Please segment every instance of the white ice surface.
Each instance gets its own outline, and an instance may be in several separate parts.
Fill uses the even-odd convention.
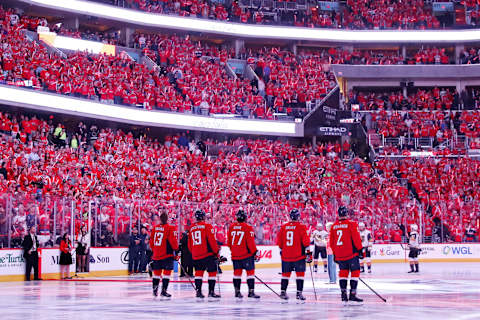
[[[309,270],[307,269],[304,294],[307,298],[306,304],[298,304],[295,299],[295,279],[290,280],[289,292],[290,300],[285,304],[262,284],[256,283],[256,291],[261,297],[260,301],[250,301],[246,297],[240,302],[233,298],[232,271],[226,271],[220,276],[222,283],[220,287],[222,298],[219,302],[197,302],[190,283],[170,283],[169,291],[173,296],[170,302],[152,298],[151,284],[145,275],[125,277],[97,278],[103,281],[49,281],[25,283],[21,282],[0,283],[0,309],[1,319],[112,319],[116,320],[125,319],[133,320],[154,319],[248,319],[252,320],[273,319],[373,319],[377,320],[408,319],[480,319],[480,263],[425,263],[420,265],[420,274],[407,274],[408,268],[407,264],[382,264],[374,265],[372,274],[362,274],[362,278],[372,287],[384,296],[389,302],[383,303],[360,282],[358,295],[365,300],[364,306],[341,306],[338,285],[326,284],[327,278],[321,267],[319,274],[314,274],[318,300],[315,301]],[[280,276],[277,269],[257,269],[257,275],[263,280],[272,283],[271,287],[278,291]],[[247,286],[243,282],[242,291],[246,296]],[[204,294],[208,291],[204,283]],[[128,279],[137,281],[123,281]]]

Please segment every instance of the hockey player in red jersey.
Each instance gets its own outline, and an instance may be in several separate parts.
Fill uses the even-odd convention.
[[[220,295],[215,294],[214,290],[216,282],[217,268],[217,260],[219,253],[219,248],[216,241],[214,229],[211,224],[205,223],[205,213],[201,210],[197,210],[195,213],[196,222],[191,226],[188,241],[188,247],[192,254],[193,262],[195,269],[195,284],[197,293],[196,298],[204,298],[202,291],[203,275],[206,270],[208,273],[208,285],[209,289],[208,298],[220,298]]]
[[[158,296],[158,291],[160,280],[163,275],[161,297],[170,298],[171,296],[167,291],[172,271],[174,267],[174,257],[176,258],[175,253],[178,249],[178,241],[177,232],[174,226],[168,224],[168,216],[165,212],[160,215],[161,223],[153,227],[150,238],[150,247],[153,251],[152,260],[153,260],[151,265],[153,270],[153,292],[154,296]]]
[[[230,226],[227,236],[228,237],[227,244],[231,251],[231,256],[234,268],[233,281],[236,298],[244,298],[240,292],[242,272],[244,269],[247,275],[248,295],[249,298],[259,299],[260,297],[254,293],[255,276],[255,259],[257,252],[257,248],[255,242],[254,232],[253,227],[246,223],[247,215],[243,210],[239,210],[236,215],[238,221]]]
[[[358,253],[362,250],[362,243],[357,223],[349,219],[348,214],[348,209],[343,206],[338,209],[338,220],[332,225],[331,230],[330,243],[335,259],[339,266],[339,282],[341,290],[341,298],[344,303],[360,304],[364,301],[356,296],[356,292],[358,284],[358,279],[360,275],[360,266]],[[347,297],[347,286],[349,274],[350,274],[350,295]]]
[[[282,268],[281,293],[281,298],[286,300],[289,298],[286,294],[290,276],[292,271],[296,272],[297,293],[296,298],[299,300],[306,300],[302,293],[303,291],[304,279],[306,267],[306,257],[311,261],[311,252],[306,252],[306,250],[309,246],[310,242],[306,226],[298,221],[300,217],[300,212],[295,209],[290,212],[291,221],[282,226],[279,232],[277,240],[277,244],[281,250]]]

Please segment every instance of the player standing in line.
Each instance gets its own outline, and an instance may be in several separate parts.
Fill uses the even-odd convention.
[[[310,244],[310,240],[308,235],[306,226],[298,221],[300,217],[299,210],[293,209],[290,213],[290,217],[291,221],[283,225],[280,230],[277,240],[277,244],[281,250],[282,268],[281,293],[281,298],[287,301],[288,297],[286,294],[290,276],[292,271],[296,271],[296,279],[297,291],[296,298],[302,301],[307,299],[302,295],[304,283],[304,279],[306,267],[306,257],[311,263],[311,252],[306,250]]]
[[[409,244],[408,242],[409,250],[409,260],[410,268],[411,270],[407,273],[418,273],[419,269],[418,256],[421,250],[420,251],[419,244],[420,246],[419,240],[418,227],[416,224],[412,224],[411,227],[411,231],[409,234]]]
[[[193,262],[195,270],[195,276],[196,298],[205,298],[202,293],[203,275],[206,270],[208,273],[208,291],[209,289],[208,298],[220,298],[220,295],[215,294],[214,290],[216,282],[217,268],[217,258],[219,254],[219,248],[215,236],[215,232],[211,224],[205,223],[205,213],[201,210],[196,210],[195,214],[196,222],[191,225],[188,243],[188,247],[192,254]]]
[[[228,231],[228,235],[227,244],[231,251],[231,256],[234,270],[233,277],[233,282],[236,298],[244,298],[240,292],[242,272],[244,269],[247,275],[248,297],[258,299],[261,297],[254,293],[255,277],[255,264],[257,249],[255,242],[254,232],[253,227],[246,223],[247,217],[246,213],[242,210],[239,210],[236,215],[237,219],[237,222],[232,224]]]
[[[327,243],[328,232],[324,230],[323,225],[324,224],[318,223],[316,229],[312,234],[312,239],[314,246],[314,252],[313,256],[314,266],[314,272],[317,272],[318,268],[318,259],[320,255],[321,257],[324,268],[324,272],[327,272],[327,252],[326,247]]]
[[[360,254],[360,261],[361,273],[365,272],[364,264],[364,260],[366,260],[366,262],[368,269],[368,273],[371,273],[371,251],[373,242],[373,238],[371,234],[370,230],[366,229],[364,222],[360,222],[359,225],[359,229],[360,235],[362,242],[362,250]]]
[[[168,217],[167,213],[162,213],[160,216],[160,223],[152,228],[150,239],[150,247],[153,251],[152,260],[153,277],[152,281],[153,287],[153,295],[158,297],[158,291],[160,280],[163,275],[161,296],[169,299],[172,295],[166,292],[169,284],[171,274],[174,267],[174,256],[176,260],[177,258],[174,252],[178,250],[178,241],[177,232],[174,226],[168,224]]]
[[[358,279],[360,275],[360,267],[358,253],[362,247],[362,243],[356,222],[350,220],[348,216],[348,209],[342,205],[338,210],[338,220],[331,226],[330,243],[335,259],[339,266],[339,282],[341,290],[341,298],[345,305],[349,302],[353,304],[362,304],[363,300],[358,298],[356,294],[358,283]],[[347,297],[347,288],[349,273],[350,275],[350,295]]]

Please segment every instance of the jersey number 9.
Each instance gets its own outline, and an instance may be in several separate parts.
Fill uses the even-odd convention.
[[[294,238],[294,232],[292,231],[287,231],[286,233],[286,237],[287,241],[286,242],[286,246],[293,246]]]
[[[192,237],[194,246],[195,245],[201,245],[202,243],[201,231],[200,230],[196,230],[198,231],[193,232]]]

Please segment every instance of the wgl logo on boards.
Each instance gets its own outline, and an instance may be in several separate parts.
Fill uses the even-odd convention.
[[[442,252],[445,255],[472,255],[471,249],[470,247],[460,246],[462,247],[456,246],[444,246]]]

